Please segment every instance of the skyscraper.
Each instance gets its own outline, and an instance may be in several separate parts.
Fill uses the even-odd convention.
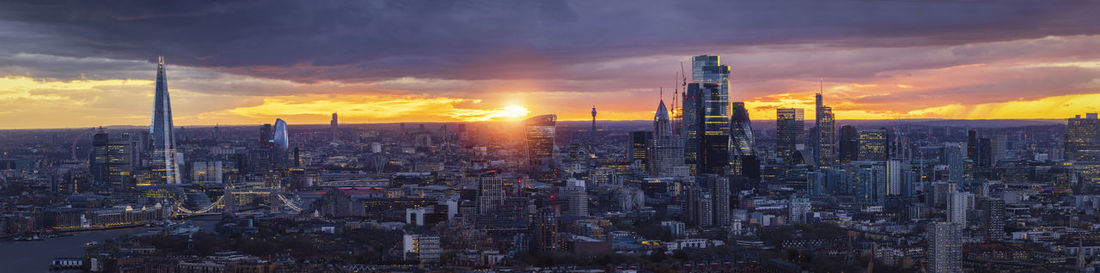
[[[1100,120],[1097,113],[1087,113],[1084,119],[1079,114],[1074,118],[1068,119],[1066,129],[1064,136],[1064,150],[1065,160],[1070,161],[1100,161]]]
[[[112,140],[106,132],[101,129],[98,133],[93,136],[92,144],[93,146],[90,156],[90,173],[92,180],[95,185],[109,187],[114,190],[122,190],[132,187],[131,182],[131,173],[133,170],[135,158],[134,143],[127,139]]]
[[[962,259],[962,240],[959,228],[956,224],[947,222],[934,222],[929,225],[927,233],[927,237],[928,243],[926,253],[928,267],[926,272],[937,273],[955,273],[962,272],[960,264]]]
[[[832,165],[837,161],[835,120],[832,108],[824,105],[823,102],[822,93],[816,93],[815,119],[816,137],[814,145],[814,153],[816,161],[819,165],[827,166]]]
[[[692,58],[692,83],[688,84],[683,100],[684,116],[683,130],[685,134],[685,162],[692,166],[693,173],[724,173],[729,163],[729,97],[729,66],[721,65],[718,56],[699,55]]]
[[[1004,231],[1005,204],[1003,199],[992,198],[990,199],[986,199],[983,203],[983,234],[987,241],[998,241],[1004,238],[1005,230]]]
[[[858,131],[852,125],[845,125],[840,128],[839,133],[838,150],[839,158],[842,163],[849,163],[847,162],[858,160],[859,143],[858,142],[859,138]]]
[[[777,157],[790,164],[795,161],[795,153],[801,148],[805,135],[804,110],[800,108],[781,108],[777,110],[777,143],[776,147],[777,153]]]
[[[158,67],[156,76],[154,106],[153,109],[153,118],[150,130],[151,140],[151,149],[152,153],[151,157],[152,169],[154,180],[164,184],[176,184],[180,183],[180,174],[178,171],[177,155],[175,149],[175,140],[169,94],[165,72],[165,65],[163,57],[158,57]]]
[[[992,141],[988,138],[980,138],[978,148],[978,166],[985,167],[992,167]]]
[[[272,147],[276,149],[276,152],[283,153],[285,154],[288,150],[289,142],[286,122],[280,118],[276,120],[272,137],[269,141],[272,143]]]
[[[859,130],[858,149],[858,160],[880,161],[884,161],[888,159],[888,138],[886,129],[873,129]]]
[[[735,175],[743,175],[758,178],[759,174],[759,165],[755,153],[755,138],[752,130],[750,117],[746,108],[744,102],[733,102],[731,111],[729,140],[730,168],[729,173]]]
[[[968,159],[969,159],[976,164],[979,163],[979,145],[978,134],[977,129],[972,129],[968,131],[967,154]]]
[[[337,113],[333,112],[332,115],[330,122],[330,127],[332,136],[332,141],[334,141],[338,140],[338,135],[339,137],[338,130],[338,117]]]
[[[530,171],[534,173],[534,177],[542,181],[549,181],[553,178],[555,169],[554,148],[555,142],[556,120],[556,115],[550,114],[533,117],[524,121],[525,147],[528,167]]]
[[[730,205],[731,190],[730,187],[730,181],[728,177],[723,175],[718,175],[708,174],[705,179],[710,185],[711,196],[713,200],[711,203],[713,207],[712,211],[714,215],[712,218],[715,226],[727,226],[731,224]]]
[[[640,168],[643,170],[650,171],[652,166],[650,162],[651,156],[651,143],[653,143],[654,134],[650,131],[635,131],[630,133],[631,137],[630,144],[628,148],[629,152],[627,156],[629,161],[633,164],[636,163],[640,164]]]
[[[683,143],[673,131],[669,113],[662,98],[659,104],[654,117],[653,128],[654,126],[653,143],[653,157],[652,162],[653,166],[651,175],[658,176],[667,176],[672,175],[674,168],[682,165],[684,161],[683,150]]]

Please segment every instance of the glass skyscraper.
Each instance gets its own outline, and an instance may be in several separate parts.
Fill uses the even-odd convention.
[[[654,126],[653,145],[652,175],[657,176],[670,176],[675,168],[682,165],[684,159],[683,152],[683,143],[673,131],[672,124],[668,110],[662,98],[659,104],[654,117],[653,126]]]
[[[533,117],[524,121],[525,148],[527,157],[528,169],[533,172],[535,178],[543,181],[547,181],[553,178],[555,167],[554,153],[556,122],[556,115],[551,114]]]
[[[684,116],[682,127],[685,135],[685,162],[692,167],[693,174],[710,173],[720,174],[725,172],[729,164],[729,129],[730,123],[729,108],[729,78],[730,70],[728,66],[721,65],[718,56],[700,55],[692,58],[692,82],[687,87],[683,100]]]
[[[173,125],[170,100],[165,72],[165,65],[163,57],[158,57],[158,67],[156,76],[155,91],[155,97],[153,111],[153,118],[150,130],[152,173],[155,181],[160,181],[164,184],[176,184],[180,183],[180,175],[178,171],[178,162],[175,147],[175,138],[173,130]]]
[[[837,161],[836,148],[836,135],[835,120],[832,108],[824,105],[823,102],[822,94],[818,93],[815,97],[816,101],[815,114],[816,137],[814,144],[814,154],[816,162],[822,166],[828,166],[832,165]]]
[[[804,109],[800,108],[781,108],[777,110],[777,142],[776,147],[777,153],[777,157],[785,162],[790,163],[797,161],[795,158],[796,152],[799,150],[805,136]]]
[[[730,163],[729,174],[742,175],[758,178],[759,174],[759,163],[755,156],[755,138],[752,130],[750,117],[746,108],[743,102],[734,102],[732,105],[732,113],[730,121],[729,146]]]

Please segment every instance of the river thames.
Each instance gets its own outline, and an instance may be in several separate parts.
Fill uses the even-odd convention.
[[[86,243],[90,241],[96,241],[100,242],[126,235],[132,236],[150,231],[150,228],[142,227],[133,228],[80,232],[72,233],[74,236],[51,238],[40,241],[0,241],[0,272],[50,272],[49,267],[50,263],[54,258],[65,257],[83,257]],[[192,219],[193,223],[198,226],[204,231],[210,232],[217,223],[219,216],[206,216]]]

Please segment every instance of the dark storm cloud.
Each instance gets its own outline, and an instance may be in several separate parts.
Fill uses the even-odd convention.
[[[11,1],[0,1],[0,35],[11,42],[0,53],[27,53],[66,56],[151,60],[155,55],[165,55],[177,65],[217,68],[240,74],[308,82],[320,80],[370,81],[403,77],[458,79],[518,78],[577,78],[585,69],[565,69],[573,65],[652,55],[692,55],[717,49],[730,50],[745,46],[815,44],[841,48],[933,46],[1035,38],[1053,35],[1097,34],[1100,30],[1100,3],[1088,1],[767,1],[284,1]]]

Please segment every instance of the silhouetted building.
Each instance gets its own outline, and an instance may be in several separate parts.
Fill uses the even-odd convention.
[[[805,137],[804,110],[800,108],[781,108],[777,110],[777,143],[776,148],[778,157],[788,164],[792,164],[799,159],[795,157],[797,151],[803,148],[804,139]]]
[[[814,151],[816,162],[820,165],[831,166],[837,161],[836,140],[835,118],[831,107],[825,106],[823,103],[822,93],[818,93],[815,97],[816,103],[815,112],[815,128]]]
[[[683,165],[684,160],[683,151],[683,142],[673,131],[669,113],[662,98],[659,104],[654,117],[654,127],[652,155],[652,169],[651,175],[658,176],[668,176],[672,175],[675,168]]]
[[[628,150],[627,159],[633,164],[639,164],[640,170],[651,171],[652,166],[651,161],[651,152],[654,135],[652,131],[635,131],[631,133],[630,143]]]
[[[849,163],[847,162],[858,160],[859,146],[859,135],[857,130],[852,125],[846,125],[841,127],[839,131],[838,152],[839,158],[842,163]]]
[[[533,117],[524,121],[525,145],[528,169],[535,175],[532,176],[541,181],[552,181],[556,173],[556,164],[554,156],[555,137],[556,127],[556,115],[551,114]]]

